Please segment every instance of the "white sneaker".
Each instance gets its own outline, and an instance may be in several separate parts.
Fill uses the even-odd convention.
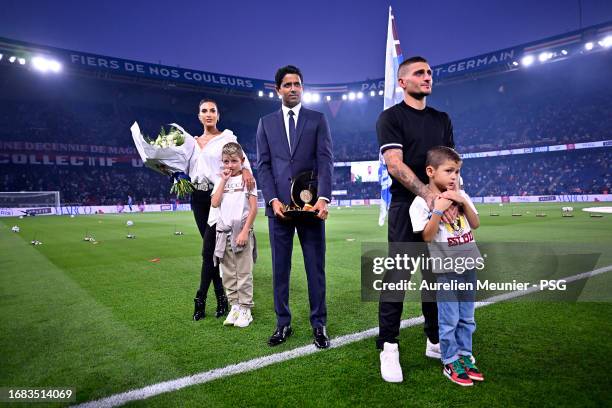
[[[253,320],[253,318],[251,314],[251,310],[248,308],[242,308],[241,306],[238,319],[235,321],[234,326],[243,328],[249,326],[249,325]]]
[[[440,343],[436,343],[436,344],[433,343],[427,338],[425,355],[430,358],[437,359],[441,359],[441,356]]]
[[[384,381],[395,383],[403,382],[403,375],[399,360],[399,352],[397,344],[385,342],[383,346],[383,351],[380,353],[381,375]]]
[[[224,326],[230,326],[234,325],[236,321],[239,317],[239,313],[240,309],[239,305],[233,305],[228,315],[223,323]]]

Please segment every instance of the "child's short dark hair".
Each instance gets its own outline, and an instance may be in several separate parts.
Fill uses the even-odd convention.
[[[438,146],[431,149],[427,152],[426,166],[431,166],[435,169],[446,161],[452,161],[458,163],[462,162],[461,158],[457,152],[453,149],[445,146]]]
[[[244,158],[244,152],[240,144],[239,144],[235,142],[230,142],[226,144],[225,144],[222,149],[222,155],[237,155],[241,158]]]

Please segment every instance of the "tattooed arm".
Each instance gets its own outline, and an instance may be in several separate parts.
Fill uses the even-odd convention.
[[[410,191],[424,199],[430,209],[434,209],[434,200],[436,197],[429,187],[421,182],[412,170],[403,161],[403,153],[401,149],[389,149],[384,151],[383,156],[389,173]],[[458,215],[458,210],[456,206],[452,206],[444,212],[442,220],[447,223],[453,223]]]
[[[422,183],[411,169],[403,161],[403,153],[401,149],[389,149],[384,151],[383,155],[389,174],[391,175],[409,190],[416,195],[422,197],[427,203],[430,208],[433,208],[434,195],[428,187],[428,186]]]

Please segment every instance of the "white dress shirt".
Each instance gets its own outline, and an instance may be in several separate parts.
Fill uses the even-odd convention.
[[[222,160],[222,149],[224,145],[230,142],[237,142],[237,138],[230,129],[226,129],[219,135],[211,139],[202,149],[196,141],[189,163],[189,176],[193,183],[203,183],[208,182],[214,185],[219,181],[221,172],[223,167]],[[245,152],[245,158],[244,167],[250,170],[252,169]]]
[[[294,112],[294,118],[296,129],[297,131],[297,125],[298,121],[299,113],[301,109],[301,102],[292,108],[282,105],[282,109],[285,128],[287,140],[290,147],[290,151],[292,151],[293,147],[291,144],[289,128],[289,121],[290,117],[289,112],[290,110]]]

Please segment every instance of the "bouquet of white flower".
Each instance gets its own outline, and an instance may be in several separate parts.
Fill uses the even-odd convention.
[[[169,192],[176,193],[177,197],[183,197],[193,191],[193,187],[187,174],[189,161],[195,145],[195,139],[190,135],[180,126],[174,123],[170,124],[171,128],[168,132],[162,127],[161,131],[155,140],[143,136],[137,123],[135,121],[131,128],[132,136],[137,150],[144,164],[148,167],[174,179],[174,183]]]
[[[150,145],[163,148],[172,147],[176,147],[180,146],[184,144],[185,138],[181,132],[177,128],[171,127],[170,131],[167,134],[164,127],[162,126],[159,134],[155,140],[153,140],[145,136],[145,139]]]

